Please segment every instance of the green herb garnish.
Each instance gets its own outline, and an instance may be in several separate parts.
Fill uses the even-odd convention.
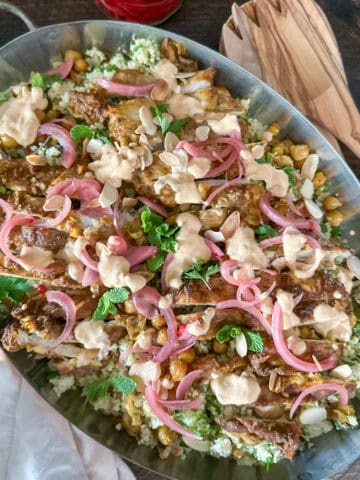
[[[272,155],[271,153],[267,153],[266,155],[255,160],[258,164],[272,164]]]
[[[278,234],[277,230],[270,226],[271,225],[264,224],[259,226],[258,226],[255,231],[256,235],[257,235],[257,239],[259,242],[263,240],[277,236]]]
[[[296,183],[295,181],[295,177],[294,177],[293,173],[296,169],[294,167],[290,166],[285,166],[283,169],[284,172],[288,175],[289,185],[292,187],[294,187]]]
[[[198,410],[194,411],[190,410],[186,410],[184,411],[176,411],[173,416],[174,420],[176,421],[186,428],[200,436],[204,439],[209,439],[213,438],[218,434],[219,428],[216,424],[212,418],[208,417],[205,413]]]
[[[244,334],[246,339],[248,350],[255,352],[262,352],[264,347],[263,340],[260,333],[252,331],[253,330],[246,329],[234,324],[226,324],[217,331],[216,336],[216,340],[220,343],[224,343],[238,336],[242,333]]]
[[[104,143],[111,144],[109,138],[100,131],[92,128],[88,124],[82,123],[84,124],[78,124],[74,126],[70,129],[70,136],[78,146],[85,138],[91,139],[94,138],[99,140]]]
[[[5,103],[12,98],[13,98],[13,95],[11,91],[9,90],[5,90],[7,91],[0,92],[0,105],[4,104]]]
[[[332,226],[330,232],[330,237],[333,238],[337,239],[341,237],[342,235],[342,233],[339,227],[336,227]]]
[[[167,119],[163,117],[163,113],[168,112],[169,104],[162,104],[154,107],[150,107],[152,114],[158,119],[163,135],[169,132],[175,133],[179,133],[183,128],[186,123],[185,119],[176,120],[171,122]]]
[[[91,403],[101,398],[108,398],[109,392],[109,388],[113,386],[114,390],[125,395],[131,394],[135,390],[136,382],[132,378],[125,376],[114,376],[109,378],[96,380],[84,387],[84,393],[86,397],[86,403],[90,402]]]
[[[33,286],[25,280],[21,278],[10,276],[0,276],[0,319],[5,320],[9,315],[9,304],[19,302]]]
[[[208,289],[211,289],[209,282],[209,277],[220,272],[220,267],[218,263],[211,261],[206,262],[205,260],[200,259],[191,266],[191,267],[182,273],[182,278],[193,279],[197,279],[202,281],[206,285]]]
[[[53,83],[62,81],[61,80],[61,76],[58,74],[49,75],[48,73],[44,73],[42,74],[38,72],[33,75],[31,82],[33,88],[34,87],[38,87],[42,88],[45,92],[50,89]]]
[[[93,314],[92,321],[102,321],[106,319],[109,314],[116,314],[117,310],[116,303],[122,303],[126,301],[129,297],[129,292],[124,288],[114,288],[104,293],[100,298],[97,306]]]

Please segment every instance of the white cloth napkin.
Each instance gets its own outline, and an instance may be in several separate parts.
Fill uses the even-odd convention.
[[[127,465],[114,453],[93,440],[71,425],[39,396],[32,388],[16,371],[9,363],[4,354],[0,349],[0,480],[135,480],[135,477]]]

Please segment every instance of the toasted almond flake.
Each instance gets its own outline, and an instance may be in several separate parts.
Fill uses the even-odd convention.
[[[247,150],[243,149],[245,150],[241,150],[240,155],[244,160],[249,162],[253,160],[253,153],[252,155],[251,151]]]
[[[322,371],[322,367],[319,361],[315,355],[312,355],[312,358],[319,371]]]
[[[314,186],[311,180],[307,178],[306,178],[300,190],[301,193],[304,198],[311,200],[314,194]]]
[[[330,376],[339,379],[344,380],[348,378],[352,375],[352,371],[351,367],[347,364],[343,364],[336,367],[330,372]]]
[[[135,198],[128,197],[124,197],[121,203],[122,207],[127,208],[131,208],[135,206],[137,204],[138,200]]]
[[[167,132],[165,136],[164,143],[164,147],[166,152],[173,152],[179,142],[179,138],[172,132]]]
[[[319,156],[316,154],[310,154],[306,159],[302,167],[301,171],[301,175],[311,180],[312,180],[318,168],[319,162]]]
[[[145,133],[145,129],[141,124],[140,126],[136,128],[135,133],[135,134],[140,135]]]
[[[166,112],[162,114],[162,118],[170,122],[172,122],[174,119],[174,117],[170,114]]]
[[[101,207],[105,208],[110,206],[115,203],[118,197],[118,192],[117,188],[114,187],[108,183],[105,183],[105,184],[100,195],[98,200]]]
[[[150,145],[147,135],[143,132],[142,132],[139,137],[139,143],[142,144],[143,144],[149,147],[150,149]]]
[[[53,211],[60,210],[63,208],[64,202],[64,196],[60,195],[56,195],[46,200],[43,206],[43,210],[46,211]]]
[[[252,150],[252,152],[253,158],[257,159],[263,157],[265,153],[265,149],[263,145],[255,145]]]
[[[45,157],[41,155],[37,155],[33,154],[35,155],[28,155],[25,157],[27,162],[35,166],[43,166],[47,164]]]
[[[360,279],[360,259],[357,257],[353,255],[346,259],[347,266],[351,272],[356,278]]]
[[[204,125],[196,128],[195,132],[196,138],[200,141],[206,141],[208,138],[210,131],[210,127],[205,125]]]
[[[261,139],[261,141],[264,142],[268,143],[269,142],[273,139],[273,135],[270,131],[266,131],[262,134]]]
[[[208,230],[204,232],[204,237],[215,242],[222,242],[225,240],[224,236],[221,231]]]
[[[246,338],[244,334],[245,333],[242,333],[236,337],[235,342],[235,347],[236,351],[240,357],[244,358],[247,354],[247,350],[248,351]]]
[[[144,105],[139,109],[139,114],[140,120],[145,131],[146,132],[139,132],[141,133],[145,133],[149,135],[153,136],[156,134],[157,128],[155,124],[154,125],[154,120],[149,108]]]
[[[304,202],[307,209],[311,216],[317,220],[320,220],[323,216],[323,212],[321,209],[313,200],[305,198]]]
[[[270,375],[269,380],[269,389],[270,391],[274,391],[275,385],[276,385],[276,381],[278,376],[277,372],[274,370],[273,370]]]
[[[169,85],[164,79],[159,79],[155,84],[150,94],[151,99],[155,101],[162,101],[166,98],[169,93],[170,90]]]
[[[179,73],[175,75],[175,78],[181,79],[182,78],[189,78],[194,76],[198,73],[196,72],[179,72]]]

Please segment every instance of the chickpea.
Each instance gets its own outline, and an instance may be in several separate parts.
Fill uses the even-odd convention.
[[[45,122],[46,120],[46,114],[43,110],[37,109],[36,108],[35,113],[40,122]]]
[[[276,138],[272,138],[272,140],[267,143],[272,147],[273,147],[277,146],[280,142],[280,140]]]
[[[222,354],[226,352],[228,347],[226,343],[221,343],[219,342],[215,339],[213,342],[213,350],[215,353]]]
[[[157,343],[162,346],[166,343],[168,335],[167,333],[167,329],[168,328],[164,327],[160,329],[157,336]]]
[[[317,171],[313,179],[313,185],[316,187],[320,187],[324,185],[327,179],[327,176],[321,171]]]
[[[329,223],[334,227],[336,227],[340,225],[343,221],[344,220],[344,216],[340,211],[336,210],[334,210],[326,212],[326,218]]]
[[[283,147],[284,149],[284,153],[285,155],[289,155],[290,151],[290,147],[294,144],[293,143],[290,139],[286,139],[282,140]]]
[[[191,348],[183,352],[178,355],[178,359],[185,362],[185,363],[189,364],[191,363],[195,360],[196,356],[195,352],[193,348]]]
[[[272,152],[275,156],[276,154],[279,155],[283,155],[284,153],[284,149],[282,143],[279,143],[278,145],[272,148]]]
[[[49,110],[46,115],[48,121],[54,120],[54,119],[59,117],[60,113],[59,111],[55,110],[51,109],[53,110]]]
[[[169,370],[172,377],[174,381],[180,381],[186,375],[188,367],[187,363],[181,360],[177,359],[172,359],[170,362]]]
[[[338,198],[330,195],[324,199],[323,203],[325,210],[331,211],[334,210],[342,205],[342,204]]]
[[[293,159],[297,162],[303,162],[309,155],[310,154],[310,150],[309,145],[305,144],[300,144],[296,145],[292,145],[290,148],[290,154]]]
[[[268,127],[268,131],[270,131],[271,132],[273,136],[275,136],[279,135],[280,131],[280,127],[278,123],[273,123]]]
[[[158,438],[161,444],[165,446],[168,446],[172,444],[177,438],[177,433],[169,429],[166,425],[162,425],[158,430]]]
[[[79,73],[84,72],[86,72],[88,69],[88,64],[86,60],[82,58],[78,59],[75,59],[74,66],[74,70]]]
[[[131,314],[133,314],[137,312],[136,308],[132,300],[126,300],[124,303],[124,308],[126,313]]]
[[[253,227],[256,227],[260,225],[261,221],[261,219],[259,215],[247,215],[245,219],[245,222],[249,225]]]
[[[162,315],[158,315],[158,316],[153,317],[152,321],[151,319],[152,326],[158,330],[166,325],[166,322],[163,316]]]
[[[64,56],[65,60],[72,59],[77,60],[82,58],[82,56],[80,52],[75,50],[67,50]]]
[[[15,148],[19,145],[18,144],[15,139],[5,133],[0,135],[1,143],[1,145],[5,148],[12,149],[10,148]]]
[[[286,155],[280,155],[280,157],[274,157],[274,162],[278,167],[282,168],[286,166],[293,166],[294,164],[294,163],[290,156]]]

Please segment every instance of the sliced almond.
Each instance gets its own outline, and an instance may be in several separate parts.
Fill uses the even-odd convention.
[[[167,132],[165,136],[164,143],[164,148],[166,152],[173,152],[179,142],[179,138],[172,132]]]
[[[195,132],[196,138],[200,141],[206,141],[208,138],[210,132],[210,128],[211,127],[203,125],[205,126],[200,126],[196,128]]]
[[[175,75],[175,78],[181,79],[182,78],[189,78],[194,76],[198,73],[196,72],[179,72],[179,73]]]
[[[110,206],[115,203],[118,197],[118,190],[114,187],[111,185],[107,183],[105,183],[105,184],[100,195],[98,200],[101,207],[106,208]]]
[[[319,164],[319,156],[316,154],[310,154],[306,159],[302,167],[301,171],[301,175],[306,178],[312,180],[318,168]]]
[[[156,134],[157,128],[154,122],[153,116],[152,115],[148,107],[144,106],[142,106],[139,110],[139,117],[143,127],[145,131],[143,132],[138,131],[140,132],[138,133],[145,133],[151,136],[153,136]]]
[[[138,200],[135,198],[128,197],[124,197],[121,204],[123,208],[131,208],[135,206],[137,204]]]
[[[235,340],[235,347],[236,351],[240,357],[245,357],[247,354],[247,349],[248,351],[246,338],[244,334],[245,333],[242,333],[236,337]]]
[[[264,142],[268,143],[269,142],[273,139],[273,135],[270,131],[266,131],[262,134],[261,139],[261,141]]]
[[[223,235],[225,239],[231,238],[234,234],[236,230],[240,225],[240,215],[238,211],[233,211],[227,218],[222,225],[220,229],[220,230]]]
[[[265,152],[265,149],[263,145],[255,145],[252,150],[252,154],[255,159],[258,159],[264,156]]]
[[[304,198],[304,201],[306,208],[312,217],[316,219],[317,220],[321,220],[323,216],[323,212],[321,209],[313,200]]]
[[[300,190],[301,193],[304,198],[311,200],[314,194],[314,186],[311,180],[307,178],[306,178]]]
[[[40,155],[35,155],[35,154],[33,155],[28,155],[25,157],[27,162],[35,166],[43,166],[47,164],[46,159],[44,156]]]
[[[274,370],[273,370],[270,375],[269,380],[269,384],[268,386],[270,391],[274,391],[275,385],[276,385],[276,381],[278,376],[277,372]]]
[[[166,98],[169,93],[170,89],[168,84],[165,80],[161,79],[159,79],[155,84],[150,94],[151,99],[155,101],[162,101]]]
[[[246,149],[242,150],[241,149],[240,155],[245,161],[249,162],[253,160],[253,154],[248,150],[244,150]]]
[[[46,211],[53,211],[60,210],[63,208],[64,202],[64,196],[60,195],[54,195],[54,196],[46,200],[43,206],[43,210]]]

